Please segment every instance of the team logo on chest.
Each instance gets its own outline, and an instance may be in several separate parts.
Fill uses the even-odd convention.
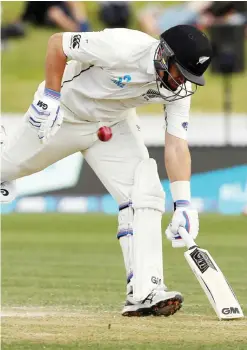
[[[127,83],[131,81],[131,76],[129,75],[125,75],[122,77],[118,77],[114,79],[111,79],[112,82],[118,86],[118,87],[123,88],[125,87]]]

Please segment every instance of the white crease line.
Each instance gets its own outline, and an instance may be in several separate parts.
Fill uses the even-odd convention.
[[[102,313],[106,313],[105,317],[106,316],[113,317],[111,316],[116,317],[116,312],[112,313],[107,312],[103,312],[97,313],[91,314],[76,312],[66,312],[58,311],[60,312],[50,311],[38,311],[40,312],[32,311],[21,311],[21,310],[17,312],[13,311],[11,311],[1,312],[1,318],[6,317],[17,317],[21,318],[50,317],[54,316],[54,317],[58,316],[67,317],[94,318],[98,317],[102,317]],[[210,317],[212,316],[207,316],[199,314],[181,314],[181,316],[200,317],[212,318]]]
[[[112,317],[114,318],[121,315],[118,311],[102,311],[95,313],[88,311],[85,312],[85,310],[73,312],[64,310],[57,311],[47,310],[42,311],[42,307],[40,311],[36,307],[36,309],[29,307],[25,308],[21,307],[14,307],[7,310],[3,310],[0,314],[0,318],[9,318],[13,317],[20,318],[31,318],[54,317],[66,317],[71,318],[69,317],[90,318],[100,318],[104,315],[106,317]],[[217,316],[211,315],[200,314],[194,313],[194,314],[182,312],[178,315],[182,317],[203,318],[201,322],[210,321],[218,321]],[[246,315],[244,318],[240,318],[239,320],[247,321]]]

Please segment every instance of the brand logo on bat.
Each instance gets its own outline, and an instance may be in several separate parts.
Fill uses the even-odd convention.
[[[209,268],[211,268],[217,271],[217,270],[214,264],[207,254],[204,252],[198,249],[195,249],[190,255],[193,260],[197,266],[199,270],[203,273]]]
[[[240,314],[240,312],[238,308],[236,307],[231,307],[227,308],[223,308],[222,310],[222,312],[224,315],[235,314]]]

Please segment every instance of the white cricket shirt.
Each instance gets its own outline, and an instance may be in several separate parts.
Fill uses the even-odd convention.
[[[190,97],[167,103],[158,95],[155,77],[155,71],[153,63],[154,54],[159,41],[143,32],[127,29],[106,29],[99,32],[63,33],[63,48],[65,55],[69,58],[63,77],[61,93],[61,103],[74,115],[74,121],[98,121],[105,122],[124,119],[131,109],[144,104],[159,103],[166,104],[166,118],[167,130],[172,134],[186,139],[186,129],[184,125],[188,124],[190,104]],[[164,89],[168,97],[173,93]]]

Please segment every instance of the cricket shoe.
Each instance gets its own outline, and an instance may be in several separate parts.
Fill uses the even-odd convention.
[[[133,298],[133,291],[128,294],[126,302],[124,307],[122,311],[122,315],[130,317],[135,316],[137,317],[153,315],[154,316],[165,316],[167,317],[175,313],[182,307],[183,297],[180,292],[173,291],[169,292],[164,290],[157,290],[152,291],[145,299],[139,302],[135,302]]]

